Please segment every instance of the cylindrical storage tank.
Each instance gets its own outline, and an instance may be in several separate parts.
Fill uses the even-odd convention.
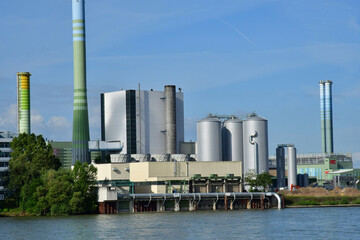
[[[304,175],[303,173],[304,183],[304,187],[308,187],[309,185],[309,175],[305,173]]]
[[[174,154],[177,152],[176,139],[176,94],[175,85],[167,85],[164,87],[165,97],[165,113],[166,135],[166,153],[169,154]]]
[[[296,154],[296,148],[294,147],[288,147],[287,151],[288,151],[287,165],[288,173],[288,187],[290,190],[291,186],[291,185],[296,186],[297,186],[297,173]]]
[[[256,174],[260,174],[269,171],[268,150],[268,131],[267,120],[252,113],[247,119],[243,120],[243,172],[244,176],[250,171],[255,171]]]
[[[226,121],[225,121],[222,129],[223,157],[223,161],[242,161],[243,157],[243,125],[242,120],[238,119],[230,119]]]
[[[197,124],[197,149],[198,161],[221,161],[222,159],[221,131],[221,121],[216,118],[205,118],[198,121]]]
[[[285,182],[285,149],[282,147],[278,147],[276,150],[276,159],[277,177],[277,186],[278,188],[287,186],[286,185]]]
[[[297,174],[297,186],[302,187],[304,187],[304,183],[303,185],[304,179],[303,181],[304,177],[303,174]]]

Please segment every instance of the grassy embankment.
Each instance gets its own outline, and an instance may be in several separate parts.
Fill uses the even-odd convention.
[[[27,213],[21,209],[16,207],[16,203],[15,201],[11,199],[6,199],[8,200],[0,201],[0,217],[15,216],[30,216],[32,215]]]
[[[360,205],[360,191],[356,189],[352,188],[346,188],[342,189],[340,188],[336,188],[331,191],[329,191],[323,188],[313,188],[307,187],[309,188],[302,188],[298,190],[290,191],[283,191],[279,193],[284,196],[285,207],[308,206],[339,206]]]

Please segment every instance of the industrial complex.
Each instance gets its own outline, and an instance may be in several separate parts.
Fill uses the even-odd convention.
[[[107,92],[100,94],[101,104],[99,111],[101,118],[101,140],[91,141],[89,137],[89,123],[86,82],[85,11],[84,0],[72,0],[73,16],[74,85],[73,120],[73,140],[68,142],[48,141],[52,146],[55,155],[59,157],[64,167],[69,169],[76,161],[92,163],[97,169],[97,177],[99,209],[101,213],[175,210],[263,208],[280,207],[281,201],[276,193],[250,193],[248,184],[244,179],[251,174],[271,173],[273,183],[269,190],[299,186],[307,186],[311,183],[326,187],[343,186],[357,187],[356,181],[360,173],[360,169],[354,169],[351,155],[334,152],[333,135],[332,90],[332,80],[320,81],[320,93],[321,153],[301,154],[296,152],[296,143],[279,143],[275,156],[269,156],[268,131],[268,120],[254,113],[245,116],[227,115],[210,115],[197,121],[197,142],[185,142],[184,129],[184,93],[174,85],[165,85],[163,91],[148,90],[134,89]],[[6,187],[11,148],[9,143],[20,133],[31,133],[30,122],[30,72],[18,72],[17,77],[18,97],[17,101],[18,133],[0,132],[0,191],[5,192]]]

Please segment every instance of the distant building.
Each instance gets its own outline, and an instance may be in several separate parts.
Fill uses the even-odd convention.
[[[49,141],[48,144],[50,144],[52,146],[54,155],[58,157],[59,158],[63,168],[67,168],[70,169],[72,164],[72,142],[62,141]]]
[[[182,91],[176,92],[174,85],[169,85],[164,87],[164,91],[127,90],[105,93],[101,94],[101,140],[109,142],[116,141],[120,141],[123,148],[122,153],[137,154],[161,154],[166,153],[170,154],[179,153],[180,149],[180,143],[184,141],[184,101]]]
[[[11,150],[10,145],[11,141],[12,143],[13,138],[19,136],[15,133],[5,131],[7,132],[0,132],[0,199],[4,197],[4,195],[9,178],[9,164]]]
[[[352,156],[349,154],[336,154],[318,153],[313,154],[297,154],[297,174],[307,174],[311,177],[316,177],[319,183],[334,179],[332,173],[342,169],[348,169],[348,170],[353,168]],[[276,156],[269,156],[269,169],[276,169]],[[273,176],[276,171],[270,171]]]

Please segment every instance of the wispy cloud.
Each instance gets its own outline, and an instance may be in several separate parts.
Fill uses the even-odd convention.
[[[12,104],[7,108],[8,109],[1,114],[0,115],[0,128],[1,126],[2,130],[11,131],[16,131],[17,126],[16,121],[16,112],[17,114],[16,108],[17,110],[16,104]]]
[[[228,22],[221,18],[218,18],[218,19],[232,29],[246,40],[251,44],[254,46],[256,46],[256,44],[252,41],[243,33],[236,27]]]
[[[359,25],[357,17],[351,17],[348,23],[348,24],[350,28],[359,32],[360,30],[360,25]]]

